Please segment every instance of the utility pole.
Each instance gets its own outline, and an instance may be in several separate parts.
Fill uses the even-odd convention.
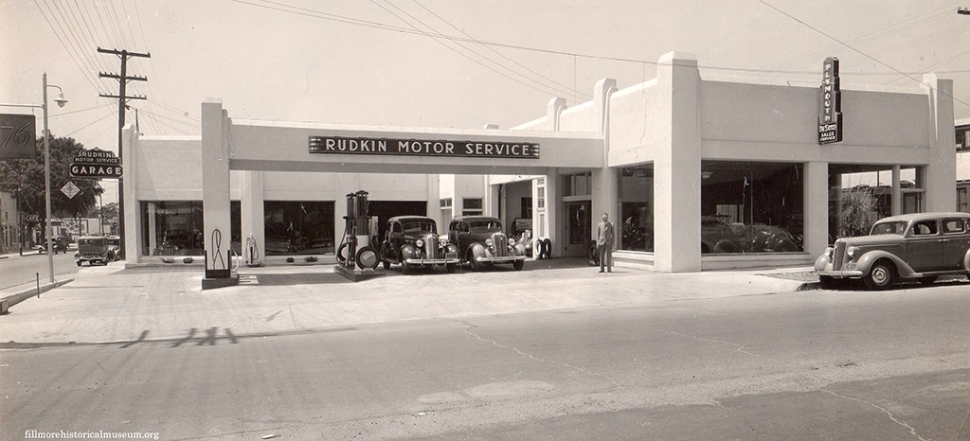
[[[99,94],[100,97],[118,99],[119,107],[118,146],[118,156],[123,165],[123,129],[125,122],[125,113],[128,100],[133,99],[146,100],[146,96],[129,96],[125,93],[128,81],[147,81],[147,77],[139,76],[127,76],[127,60],[133,57],[150,58],[150,53],[129,52],[125,50],[105,49],[98,47],[97,52],[116,55],[121,59],[120,75],[99,72],[99,77],[116,79],[119,83],[119,95],[113,95]],[[120,252],[122,260],[126,258],[125,253],[126,247],[124,213],[124,192],[123,177],[118,176],[119,222]]]

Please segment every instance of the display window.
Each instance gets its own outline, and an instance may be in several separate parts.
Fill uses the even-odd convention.
[[[203,207],[203,201],[141,201],[142,229],[142,254],[156,256],[197,256],[205,254]],[[241,225],[241,207],[239,201],[230,201],[231,219],[230,246],[238,254],[241,247],[240,239]]]
[[[618,188],[620,197],[621,215],[621,232],[618,249],[629,251],[654,252],[654,177],[652,164],[635,167],[626,167],[618,170]]]
[[[923,212],[923,197],[925,190],[923,186],[922,167],[900,166],[899,174],[900,208],[894,211],[893,202],[893,165],[849,164],[829,164],[829,244],[833,243],[836,238],[868,235],[872,224],[879,219],[890,216],[896,211],[902,214]]]
[[[264,201],[265,251],[266,256],[334,254],[334,201]]]
[[[764,253],[801,251],[803,246],[803,169],[802,164],[728,161],[703,161],[701,177],[701,251],[705,254]]]

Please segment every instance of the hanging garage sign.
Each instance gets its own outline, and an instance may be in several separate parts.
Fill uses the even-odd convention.
[[[841,110],[841,98],[839,72],[839,60],[833,57],[825,58],[823,66],[823,79],[820,89],[819,118],[819,144],[826,144],[842,142],[843,126]]]
[[[345,137],[311,136],[309,140],[309,153],[423,156],[463,157],[540,159],[539,143],[488,141],[469,141],[398,139],[351,138]]]
[[[70,166],[70,176],[77,178],[89,178],[93,179],[110,178],[120,178],[124,172],[119,158],[112,151],[104,151],[96,148],[92,150],[83,150],[74,157],[74,161]]]

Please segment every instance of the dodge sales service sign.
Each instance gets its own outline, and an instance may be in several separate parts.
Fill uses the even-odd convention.
[[[309,137],[309,153],[347,154],[388,155],[460,157],[506,158],[538,159],[540,155],[539,144],[522,142],[484,141],[419,140],[415,139],[381,139],[346,137],[313,136]]]
[[[826,144],[842,142],[843,126],[841,110],[841,96],[839,80],[839,59],[830,57],[825,59],[823,67],[823,79],[820,89],[819,118],[819,144]]]

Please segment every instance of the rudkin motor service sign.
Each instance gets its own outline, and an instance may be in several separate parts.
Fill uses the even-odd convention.
[[[540,155],[539,143],[487,141],[470,141],[399,139],[385,139],[315,136],[310,136],[309,141],[309,153],[339,154],[390,155],[419,156],[505,158],[539,159]]]

